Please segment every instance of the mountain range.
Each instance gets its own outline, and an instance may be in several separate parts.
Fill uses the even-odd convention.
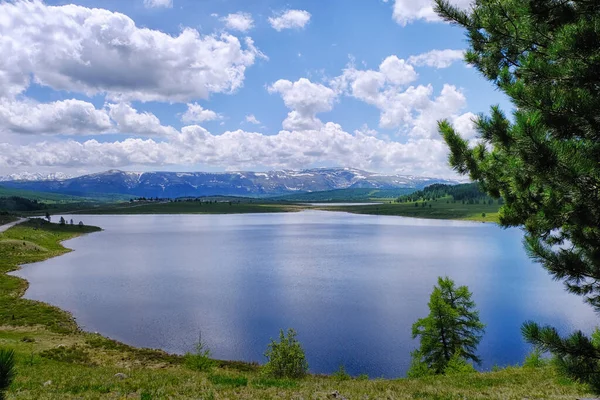
[[[340,189],[397,189],[401,188],[420,189],[435,183],[456,184],[460,182],[449,180],[401,175],[390,175],[368,172],[351,168],[319,168],[296,171],[288,170],[260,172],[131,172],[116,170],[70,178],[62,178],[58,176],[34,179],[30,173],[27,179],[18,179],[4,178],[0,185],[9,188],[83,196],[93,193],[100,194],[107,193],[141,197],[175,198],[177,197],[224,196],[271,197],[297,193],[307,193]]]

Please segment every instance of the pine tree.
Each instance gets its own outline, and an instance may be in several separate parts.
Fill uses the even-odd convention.
[[[499,215],[502,226],[523,226],[526,232],[525,243],[529,255],[544,266],[555,279],[563,281],[570,292],[583,296],[596,310],[600,311],[600,115],[600,3],[596,0],[477,0],[467,12],[454,7],[447,0],[436,0],[436,11],[442,18],[465,29],[470,46],[465,59],[510,98],[516,109],[511,122],[497,105],[491,109],[490,115],[480,115],[475,122],[481,143],[473,147],[457,133],[447,121],[439,121],[439,128],[451,151],[450,163],[460,174],[467,174],[493,197],[505,199]],[[552,351],[563,363],[563,370],[573,377],[592,384],[600,392],[600,384],[591,377],[600,374],[600,346],[593,346],[593,340],[578,332],[567,338],[561,338],[552,327],[541,328],[532,322],[523,326],[524,337],[533,344]]]
[[[13,350],[8,350],[0,349],[0,400],[5,400],[5,392],[7,391],[13,380],[15,375],[15,354]]]
[[[444,278],[440,277],[430,297],[429,306],[430,313],[427,317],[420,319],[413,324],[412,330],[413,338],[420,337],[420,346],[418,350],[412,353],[413,363],[409,376],[413,376],[421,374],[417,370],[422,371],[426,370],[438,374],[444,373],[449,365],[453,360],[472,361],[480,364],[480,358],[474,353],[484,331],[484,325],[480,322],[478,313],[475,309],[475,303],[471,300],[472,295],[466,286],[455,287],[455,283],[448,277]]]

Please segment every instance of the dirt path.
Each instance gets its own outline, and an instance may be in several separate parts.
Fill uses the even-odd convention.
[[[16,225],[21,223],[27,220],[27,218],[21,218],[18,220],[4,225],[0,225],[0,233],[1,233]]]

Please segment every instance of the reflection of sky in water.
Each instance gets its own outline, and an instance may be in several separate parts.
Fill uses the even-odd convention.
[[[392,377],[404,375],[409,362],[409,353],[417,344],[410,338],[412,322],[427,314],[427,301],[438,276],[447,275],[470,288],[488,329],[479,349],[485,367],[521,362],[528,349],[520,337],[520,324],[529,319],[554,325],[564,332],[577,328],[589,332],[597,323],[597,315],[577,297],[564,292],[561,283],[553,282],[543,269],[527,260],[518,229],[504,230],[488,224],[310,211],[299,213],[240,215],[85,216],[77,219],[103,227],[105,231],[68,241],[67,245],[77,251],[27,267],[18,273],[32,283],[26,297],[50,302],[72,312],[83,327],[138,346],[162,348],[176,353],[190,350],[200,331],[217,358],[264,361],[263,353],[270,338],[277,336],[280,328],[294,327],[298,332],[313,372],[333,372],[343,363],[350,373]]]

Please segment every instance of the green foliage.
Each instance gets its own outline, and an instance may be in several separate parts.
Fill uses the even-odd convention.
[[[472,373],[476,372],[475,368],[468,362],[457,353],[448,361],[443,373],[447,375],[456,374],[465,374]]]
[[[596,310],[600,311],[600,165],[600,122],[598,115],[600,102],[600,2],[593,0],[560,1],[554,0],[478,0],[469,11],[458,10],[445,0],[436,0],[436,10],[441,17],[465,29],[470,46],[465,59],[510,98],[516,110],[511,121],[498,106],[492,107],[489,115],[480,115],[475,122],[482,143],[472,148],[453,128],[448,121],[439,121],[439,129],[450,149],[450,163],[460,174],[467,174],[493,197],[502,197],[506,202],[499,213],[502,226],[523,226],[526,232],[525,241],[529,255],[544,266],[555,279],[563,281],[569,291],[585,298]],[[525,325],[526,339],[555,353],[569,376],[589,382],[600,391],[597,375],[598,354],[590,339],[578,331],[566,338],[560,338],[553,330]]]
[[[451,196],[456,201],[465,201],[469,204],[479,204],[475,202],[483,201],[487,202],[492,199],[478,187],[480,186],[476,183],[470,183],[468,184],[451,185],[445,184],[434,184],[426,187],[422,190],[406,195],[398,197],[396,202],[412,202],[424,200],[426,201],[439,199]]]
[[[342,381],[350,380],[351,376],[346,372],[344,365],[340,365],[339,369],[331,375],[335,380]]]
[[[11,196],[7,197],[0,197],[0,210],[9,211],[31,211],[42,210],[46,208],[46,205],[35,200],[30,200],[30,199],[17,196]]]
[[[40,353],[40,357],[61,362],[71,363],[78,364],[92,364],[89,354],[86,350],[78,346],[72,346],[68,347],[64,346],[60,346],[52,349],[45,350]]]
[[[10,350],[0,349],[0,400],[5,400],[5,393],[8,389],[13,381],[16,374],[15,363],[15,354],[14,350]]]
[[[536,346],[541,351],[554,353],[554,363],[558,368],[561,373],[580,382],[587,383],[591,386],[594,391],[600,392],[600,330],[597,328],[591,338],[587,336],[579,330],[565,338],[560,337],[560,336],[555,328],[548,326],[541,327],[537,324],[531,321],[525,323],[522,327],[522,331],[523,335],[528,342]]]
[[[265,374],[278,378],[302,378],[307,374],[308,366],[304,351],[296,338],[296,333],[294,329],[289,329],[286,336],[283,330],[280,330],[280,335],[279,342],[272,340],[265,354],[268,360],[264,367]]]
[[[545,367],[548,363],[548,359],[544,358],[541,350],[536,348],[527,355],[524,361],[523,366],[525,368],[540,368]]]
[[[203,343],[200,336],[198,341],[195,345],[195,351],[192,353],[187,353],[184,357],[184,364],[189,368],[193,370],[200,371],[211,371],[215,367],[215,363],[210,357],[210,350],[204,342]]]
[[[480,358],[474,353],[482,337],[485,325],[480,322],[478,313],[475,309],[475,304],[471,299],[472,295],[466,286],[455,287],[455,283],[448,277],[444,278],[440,277],[430,297],[429,306],[430,313],[427,317],[419,319],[412,327],[413,338],[420,337],[420,345],[419,350],[411,353],[413,359],[409,376],[422,376],[424,367],[436,374],[443,374],[450,365],[454,369],[461,369],[460,360],[469,360],[479,364]]]
[[[422,353],[418,350],[414,350],[411,354],[411,363],[409,368],[407,372],[407,377],[413,379],[422,378],[434,374],[434,372],[425,361],[423,361],[424,358]]]

